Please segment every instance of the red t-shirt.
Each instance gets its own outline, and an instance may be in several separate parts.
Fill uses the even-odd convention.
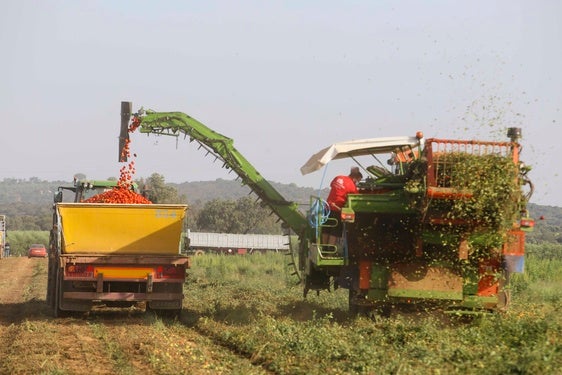
[[[341,207],[345,204],[348,194],[354,194],[358,193],[355,183],[351,177],[347,176],[336,176],[332,181],[330,185],[331,189],[327,201],[329,205],[331,210],[340,211]]]

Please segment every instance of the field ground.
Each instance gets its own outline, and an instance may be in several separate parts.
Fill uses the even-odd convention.
[[[45,303],[47,260],[16,257],[0,260],[0,374],[354,374],[562,374],[562,284],[559,262],[549,263],[553,270],[541,279],[533,278],[534,272],[544,272],[548,265],[529,262],[529,275],[515,281],[513,306],[507,314],[481,317],[469,322],[446,319],[436,311],[397,311],[387,320],[348,317],[345,291],[314,294],[303,300],[301,291],[289,274],[284,256],[279,254],[234,257],[210,256],[196,257],[185,291],[184,308],[179,318],[160,318],[140,307],[127,309],[100,309],[89,313],[54,319]]]
[[[53,319],[45,301],[47,260],[21,257],[0,260],[0,273],[3,277],[0,281],[0,355],[1,361],[0,374],[85,374],[193,374],[238,373],[256,374],[267,373],[259,366],[253,365],[250,360],[223,347],[185,325],[178,322],[165,322],[139,309],[107,310],[85,316]]]

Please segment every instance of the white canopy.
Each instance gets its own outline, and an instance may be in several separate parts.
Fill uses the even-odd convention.
[[[321,150],[313,155],[301,168],[302,176],[320,169],[332,160],[358,156],[388,153],[395,151],[403,147],[415,147],[420,143],[420,139],[413,137],[406,137],[392,137],[376,138],[357,140],[352,140],[334,144]]]

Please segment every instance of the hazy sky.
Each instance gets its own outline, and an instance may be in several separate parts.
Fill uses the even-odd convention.
[[[334,174],[348,173],[349,161],[303,177],[299,169],[313,153],[333,143],[352,139],[413,135],[420,129],[428,137],[506,140],[505,129],[511,126],[523,128],[523,160],[534,167],[530,175],[536,186],[533,203],[562,206],[562,153],[559,146],[562,138],[562,1],[210,1],[38,1],[3,1],[0,16],[0,96],[2,164],[0,178],[33,178],[70,181],[77,171],[97,180],[118,175],[117,150],[120,101],[132,101],[136,111],[140,106],[160,111],[182,111],[233,140],[236,147],[268,181],[324,188]],[[235,178],[186,140],[134,134],[132,148],[137,154],[137,178],[150,176],[154,172],[162,174],[168,182],[200,181]]]

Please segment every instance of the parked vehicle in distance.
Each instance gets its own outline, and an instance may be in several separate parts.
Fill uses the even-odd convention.
[[[28,252],[28,256],[29,258],[36,257],[40,257],[44,258],[48,256],[46,248],[43,244],[32,244],[29,248]]]
[[[289,238],[284,235],[258,234],[211,233],[207,232],[193,232],[188,230],[185,240],[187,244],[186,250],[187,254],[200,255],[208,253],[223,254],[227,255],[260,254],[270,251],[274,252],[285,251],[289,251]]]

